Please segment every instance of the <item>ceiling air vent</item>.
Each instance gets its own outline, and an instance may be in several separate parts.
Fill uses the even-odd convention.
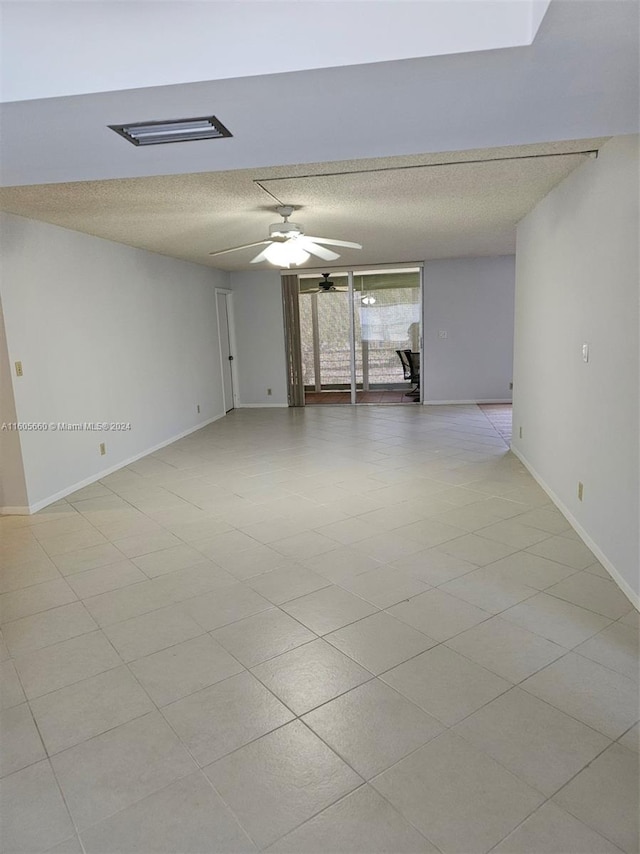
[[[123,125],[109,125],[110,128],[136,146],[171,143],[195,140],[214,139],[233,136],[226,127],[219,122],[215,116],[197,118],[130,123]]]

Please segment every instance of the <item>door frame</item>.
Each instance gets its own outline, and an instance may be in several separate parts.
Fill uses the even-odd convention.
[[[236,356],[237,351],[235,330],[233,296],[233,291],[225,288],[215,287],[216,307],[216,323],[218,334],[218,348],[221,372],[221,382],[224,414],[238,406],[238,384],[237,379]],[[223,374],[224,368],[224,363],[222,349],[222,342],[220,322],[220,317],[218,309],[218,295],[226,295],[227,317],[229,340],[231,354],[234,358],[230,361],[232,386],[232,406],[227,409],[227,402],[225,394]]]

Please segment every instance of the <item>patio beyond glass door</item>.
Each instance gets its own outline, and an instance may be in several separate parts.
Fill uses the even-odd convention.
[[[413,361],[419,365],[421,300],[420,269],[414,268],[397,270],[330,274],[330,289],[322,289],[320,275],[300,275],[299,304],[303,379],[306,405],[321,403],[414,403],[420,400],[419,381],[406,375],[397,351],[408,351]]]

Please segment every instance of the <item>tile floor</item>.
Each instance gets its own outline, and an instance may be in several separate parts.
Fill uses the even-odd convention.
[[[1,835],[3,852],[194,854],[266,851],[302,854],[441,852],[445,854],[595,854],[638,851],[638,614],[505,445],[506,418],[474,407],[407,407],[241,410],[30,517],[0,518],[1,722]]]

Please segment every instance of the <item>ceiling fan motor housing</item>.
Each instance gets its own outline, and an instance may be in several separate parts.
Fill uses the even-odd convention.
[[[269,226],[269,233],[270,237],[293,237],[301,235],[303,233],[303,229],[302,225],[295,223],[286,221],[281,223],[274,223]]]

